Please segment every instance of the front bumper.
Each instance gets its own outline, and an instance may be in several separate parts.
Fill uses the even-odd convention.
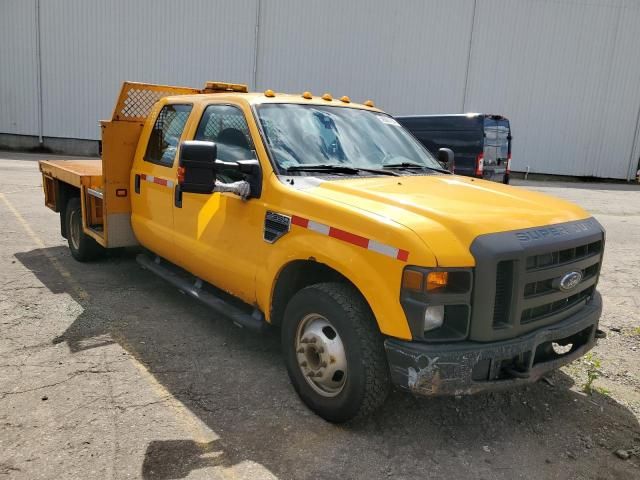
[[[524,335],[512,339],[494,342],[459,342],[444,344],[428,344],[387,338],[385,345],[392,381],[399,387],[421,395],[456,395],[469,394],[490,390],[496,390],[534,382],[541,378],[544,374],[578,358],[595,346],[598,324],[602,309],[602,300],[599,293],[595,292],[591,301],[575,314],[558,323],[546,326]],[[551,344],[573,345],[566,353],[556,353]]]

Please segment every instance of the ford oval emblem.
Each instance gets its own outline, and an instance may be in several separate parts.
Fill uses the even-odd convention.
[[[583,276],[580,271],[573,271],[567,273],[562,276],[560,280],[559,285],[560,290],[565,291],[569,291],[575,288],[581,281]]]

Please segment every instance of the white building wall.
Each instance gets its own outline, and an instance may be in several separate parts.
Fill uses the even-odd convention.
[[[372,97],[377,106],[396,114],[457,111],[461,109],[474,0],[407,0],[400,2],[386,2],[365,0],[302,2],[294,0],[262,0],[257,87],[281,91],[300,92],[308,90],[315,94],[331,93],[335,96],[347,95],[360,102]]]
[[[110,118],[117,95],[123,80],[168,84],[203,86],[205,81],[229,79],[239,81],[251,79],[254,61],[256,0],[235,0],[231,2],[213,2],[205,0],[176,1],[172,0],[41,0],[42,70],[45,136],[100,139],[99,119]]]
[[[379,0],[236,0],[232,2],[207,0],[5,0],[0,3],[0,133],[38,135],[38,60],[36,54],[36,4],[40,5],[43,136],[99,139],[98,120],[109,117],[122,80],[201,86],[207,79],[247,83],[253,88],[295,92],[309,90],[316,94],[349,95],[355,102],[370,98],[392,114],[485,112],[506,114],[513,122],[513,169],[556,174],[627,178],[634,174],[640,153],[640,87],[640,2],[636,0],[408,0],[396,3]]]
[[[0,132],[13,134],[38,135],[38,92],[36,52],[36,17],[35,2],[20,0],[3,0],[0,6]]]
[[[634,135],[640,103],[640,63],[637,58],[640,45],[640,3],[636,1],[600,0],[581,1],[535,0],[484,0],[478,3],[474,28],[465,110],[502,113],[511,119],[514,138],[513,147],[513,169],[569,175],[626,178],[629,172]]]

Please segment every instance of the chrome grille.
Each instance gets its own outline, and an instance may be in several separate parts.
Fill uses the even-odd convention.
[[[538,328],[562,321],[579,311],[595,294],[604,247],[604,234],[602,228],[594,218],[541,227],[483,235],[475,239],[470,248],[476,260],[470,339],[478,341],[491,341],[512,338]],[[560,289],[562,278],[577,271],[582,277],[578,283],[568,290]]]
[[[523,307],[519,323],[528,323],[535,322],[570,309],[581,303],[586,302],[593,292],[599,271],[600,265],[602,242],[598,241],[587,244],[579,245],[568,249],[558,250],[527,257],[526,266],[525,283],[523,295]],[[566,292],[559,289],[556,285],[563,274],[572,271],[580,272],[582,279],[576,287]]]

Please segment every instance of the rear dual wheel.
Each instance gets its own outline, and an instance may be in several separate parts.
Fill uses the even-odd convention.
[[[65,221],[66,231],[69,248],[73,257],[80,262],[85,262],[90,261],[100,256],[104,249],[92,238],[84,233],[82,223],[82,214],[80,197],[72,197],[68,202],[65,211]]]
[[[294,387],[301,398],[309,408],[328,421],[339,423],[370,414],[384,402],[390,389],[390,381],[382,337],[369,307],[356,289],[349,285],[338,283],[321,283],[301,289],[291,300],[286,309],[282,327],[282,343],[286,366]]]

